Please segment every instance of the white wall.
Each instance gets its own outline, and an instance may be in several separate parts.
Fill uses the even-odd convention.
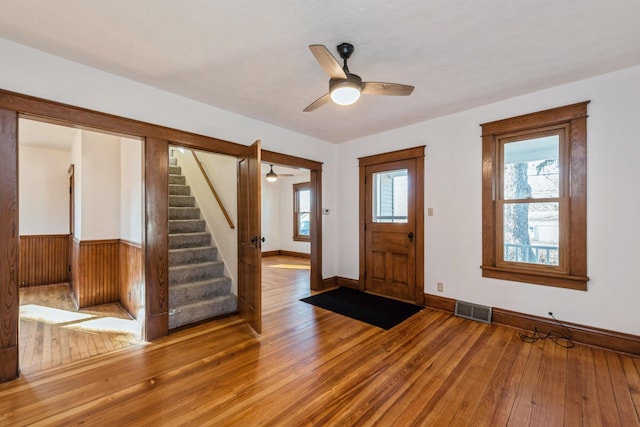
[[[119,137],[83,130],[82,135],[80,168],[82,172],[81,188],[76,185],[76,191],[82,192],[80,234],[82,240],[120,239],[120,144]]]
[[[337,275],[351,278],[358,278],[358,197],[358,157],[426,144],[425,183],[425,207],[434,208],[434,217],[425,217],[425,292],[437,295],[436,282],[444,283],[443,296],[545,317],[550,310],[561,320],[640,335],[640,312],[637,308],[640,292],[635,266],[640,255],[640,220],[640,198],[635,186],[640,180],[640,145],[636,125],[640,111],[640,66],[534,93],[339,145],[338,165],[340,186],[334,189],[338,194],[339,218]],[[588,209],[588,291],[579,291],[485,278],[481,278],[481,151],[480,124],[591,99],[588,109]]]
[[[235,157],[202,152],[196,152],[226,210],[234,225],[232,230],[229,225],[213,195],[190,150],[182,152],[178,149],[174,149],[174,156],[178,158],[178,165],[182,167],[182,174],[186,176],[187,183],[191,188],[191,195],[195,196],[197,205],[201,210],[201,217],[206,220],[208,230],[212,235],[212,244],[218,248],[218,259],[225,262],[225,275],[232,280],[232,292],[237,294],[237,252],[237,161]]]
[[[144,220],[142,210],[143,206],[142,193],[142,178],[143,174],[142,169],[142,143],[140,139],[123,138],[119,138],[120,146],[120,238],[135,243],[142,243],[143,224]]]
[[[264,176],[261,177],[261,234],[265,237],[265,241],[262,245],[262,252],[281,250],[281,225],[280,218],[281,214],[280,195],[281,190],[280,187],[281,180],[280,179],[275,182],[268,182]]]
[[[336,203],[334,188],[337,182],[335,164],[337,145],[304,135],[207,105],[48,54],[4,39],[0,39],[0,57],[9,59],[0,68],[0,88],[130,118],[144,121],[249,145],[259,138],[262,142],[262,147],[269,150],[323,162],[323,193],[324,207],[333,208]],[[335,276],[337,250],[336,246],[337,218],[333,216],[323,216],[323,277]]]
[[[20,145],[19,150],[19,235],[28,235],[69,234],[69,176],[67,172],[71,163],[71,152]]]
[[[73,238],[77,240],[81,240],[82,206],[82,194],[81,190],[82,186],[82,172],[80,166],[82,162],[82,133],[79,129],[73,141],[71,151],[71,161],[74,166],[74,234]]]

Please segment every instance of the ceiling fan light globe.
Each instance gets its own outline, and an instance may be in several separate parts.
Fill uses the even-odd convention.
[[[267,181],[270,182],[274,182],[277,180],[278,176],[273,170],[273,165],[270,165],[270,170],[265,176]]]
[[[346,86],[335,87],[331,92],[331,98],[335,104],[346,106],[353,104],[358,101],[360,95],[360,91],[356,87]]]

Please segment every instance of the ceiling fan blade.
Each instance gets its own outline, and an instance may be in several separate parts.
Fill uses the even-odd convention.
[[[302,111],[306,112],[311,112],[325,104],[331,99],[330,93],[327,93],[319,98],[313,102]]]
[[[332,78],[339,79],[346,79],[347,77],[345,72],[342,67],[335,58],[324,45],[309,45],[309,48],[315,57],[318,62],[323,68],[328,75]]]
[[[411,94],[414,89],[414,86],[393,83],[379,82],[363,82],[362,87],[361,93],[371,95],[403,96],[407,96]]]

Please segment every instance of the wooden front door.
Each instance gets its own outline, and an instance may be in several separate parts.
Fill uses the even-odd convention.
[[[360,159],[361,181],[361,285],[365,291],[422,304],[424,292],[423,273],[423,174],[424,156],[423,146],[412,149],[378,155]]]
[[[261,230],[261,202],[260,169],[261,156],[260,141],[257,141],[239,157],[238,170],[238,312],[257,333],[261,333],[261,245],[262,241]]]

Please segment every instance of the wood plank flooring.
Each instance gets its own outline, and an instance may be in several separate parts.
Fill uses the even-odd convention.
[[[115,303],[96,306],[77,311],[72,300],[68,283],[60,284],[20,288],[19,362],[21,373],[27,375],[126,347],[140,342],[140,327],[119,304]]]
[[[291,258],[266,258],[263,270],[264,333],[257,337],[236,315],[188,329],[146,345],[138,346],[31,375],[0,385],[0,425],[102,425],[295,426],[306,425],[329,426],[373,425],[388,426],[584,426],[640,426],[640,359],[580,345],[568,350],[547,340],[530,344],[522,342],[516,329],[470,321],[437,310],[425,309],[388,332],[298,301],[309,294],[307,262]]]

